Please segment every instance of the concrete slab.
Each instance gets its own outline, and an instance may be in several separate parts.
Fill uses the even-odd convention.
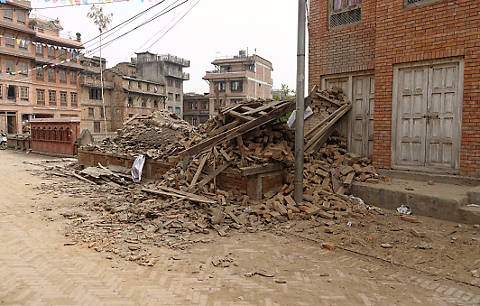
[[[457,222],[472,224],[480,224],[480,208],[479,213],[467,206],[468,202],[468,192],[473,189],[471,184],[464,184],[459,180],[457,184],[451,183],[436,183],[429,185],[426,180],[421,180],[390,178],[389,182],[377,184],[362,183],[356,182],[352,188],[352,193],[356,196],[361,198],[368,204],[391,209],[395,209],[403,204],[407,205],[413,210],[414,214],[426,216]],[[433,179],[434,182],[438,182],[438,179]]]

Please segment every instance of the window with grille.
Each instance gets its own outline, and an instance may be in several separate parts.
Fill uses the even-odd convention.
[[[21,100],[26,101],[30,100],[29,99],[29,88],[27,87],[20,87],[20,96]]]
[[[334,28],[337,27],[351,24],[355,24],[361,22],[362,9],[361,4],[361,0],[330,0],[329,7],[329,20],[330,28]]]
[[[215,82],[215,86],[217,91],[220,92],[225,92],[226,88],[226,83],[222,81],[220,82]]]
[[[36,80],[39,81],[44,81],[44,69],[41,67],[37,67],[36,70]]]
[[[95,117],[94,116],[94,109],[93,107],[89,107],[88,110],[88,116],[91,118]]]
[[[4,11],[4,19],[11,21],[13,18],[13,9],[11,8],[5,8]]]
[[[28,70],[27,63],[25,62],[18,62],[18,66],[19,74],[26,75],[28,74]]]
[[[4,35],[5,41],[5,45],[10,48],[14,48],[15,46],[15,40],[12,35],[8,34],[6,34]]]
[[[405,6],[411,6],[420,5],[424,4],[439,1],[437,0],[405,0]]]
[[[56,98],[56,91],[54,90],[50,90],[48,91],[49,99],[49,105],[57,105]]]
[[[230,84],[232,93],[233,92],[239,92],[243,91],[243,82],[241,80],[237,80],[235,81],[231,81]]]
[[[60,104],[61,106],[65,106],[69,105],[67,103],[67,92],[63,91],[60,91]]]
[[[15,71],[15,65],[14,61],[10,60],[6,60],[5,63],[6,73],[11,73]]]
[[[45,90],[41,89],[36,89],[37,100],[37,104],[40,105],[45,105]]]
[[[71,99],[71,106],[74,107],[78,106],[78,94],[76,92],[72,92],[70,93]]]
[[[66,75],[66,71],[62,69],[59,69],[59,78],[60,82],[65,83],[67,82]]]
[[[89,96],[90,100],[102,100],[101,91],[100,89],[95,88],[91,88],[89,92]]]
[[[37,43],[35,47],[36,56],[37,55],[43,55],[43,48],[42,44],[38,43]]]
[[[77,73],[74,71],[70,71],[70,84],[76,84],[77,80]]]
[[[55,69],[53,68],[48,68],[48,81],[51,82],[56,82],[56,76]]]
[[[53,46],[49,46],[48,49],[48,56],[52,58],[56,57],[55,56],[55,48]]]
[[[17,22],[17,23],[24,24],[26,23],[26,19],[25,10],[17,9],[16,8]]]

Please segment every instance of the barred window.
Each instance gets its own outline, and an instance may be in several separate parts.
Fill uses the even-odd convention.
[[[333,28],[345,25],[354,24],[361,22],[361,17],[362,13],[361,6],[361,0],[330,0],[329,5],[329,20],[330,28]]]
[[[40,105],[45,105],[45,90],[41,89],[36,89],[37,97],[37,104]]]
[[[60,105],[63,106],[67,106],[67,92],[64,91],[60,91]]]
[[[74,107],[78,106],[78,94],[76,92],[72,92],[70,93],[71,99],[71,106]]]
[[[50,90],[48,91],[49,97],[49,105],[57,105],[56,98],[56,91],[54,90]]]
[[[420,5],[429,3],[434,2],[439,0],[405,0],[405,7],[410,6]]]
[[[26,101],[30,100],[29,99],[29,88],[27,87],[20,87],[20,96],[21,100]]]

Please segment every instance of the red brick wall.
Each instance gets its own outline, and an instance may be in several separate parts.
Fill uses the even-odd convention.
[[[329,0],[311,0],[309,14],[309,89],[316,85],[320,85],[321,76],[331,74],[358,71],[373,69],[375,56],[375,12],[376,0],[362,0],[362,22],[358,24],[349,26],[342,26],[330,29],[328,23],[328,4]]]
[[[479,0],[439,0],[416,6],[404,7],[404,0],[362,0],[362,23],[328,30],[328,9],[326,0],[311,0],[309,23],[310,44],[309,49],[309,87],[320,84],[323,75],[375,69],[375,105],[374,150],[373,160],[377,167],[390,168],[391,164],[393,69],[395,64],[453,57],[462,57],[464,61],[464,88],[462,118],[461,160],[460,169],[462,174],[480,176],[480,10]]]
[[[463,56],[465,65],[461,154],[461,161],[460,165],[462,174],[480,175],[480,34],[480,1],[464,0],[440,0],[423,5],[404,8],[403,0],[385,0],[377,2],[376,34],[375,95],[374,161],[377,166],[387,168],[391,166],[392,100],[393,64],[445,58],[456,56]]]

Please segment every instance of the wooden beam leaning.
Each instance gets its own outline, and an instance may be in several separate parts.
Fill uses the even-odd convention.
[[[351,108],[351,104],[346,104],[333,113],[335,116],[324,125],[322,126],[320,130],[316,132],[308,142],[305,147],[305,152],[308,153],[312,153],[315,147],[319,144],[320,140],[325,141],[324,137],[323,137],[325,133],[337,123]]]
[[[211,152],[210,150],[201,160],[198,168],[189,186],[189,188],[191,188],[196,184],[199,177],[205,165],[207,160],[210,158]]]
[[[291,101],[285,101],[284,104],[279,106],[267,114],[256,119],[245,123],[230,130],[210,138],[194,146],[179,153],[178,157],[182,158],[188,155],[192,156],[197,154],[201,152],[206,149],[225,142],[235,138],[277,119],[281,116],[295,108],[295,103]]]
[[[201,188],[207,184],[213,179],[217,177],[217,176],[228,168],[232,163],[233,162],[227,162],[227,163],[223,165],[217,169],[207,177],[200,182],[199,183],[196,187],[199,188]]]

